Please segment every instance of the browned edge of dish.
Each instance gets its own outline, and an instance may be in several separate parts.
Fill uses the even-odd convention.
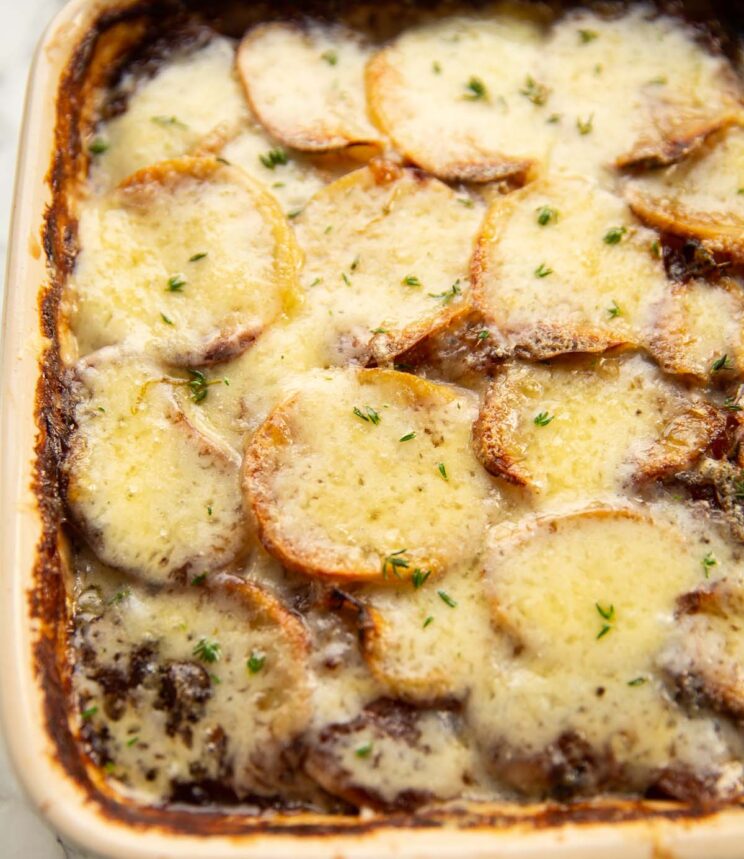
[[[35,678],[43,692],[44,718],[56,761],[103,818],[132,827],[193,836],[267,834],[328,836],[361,835],[385,828],[434,828],[446,825],[469,829],[554,828],[569,824],[613,823],[641,820],[698,820],[732,807],[732,803],[685,803],[615,800],[530,805],[502,804],[470,805],[463,803],[416,813],[397,813],[366,819],[355,816],[317,815],[280,806],[258,815],[227,809],[140,805],[115,794],[96,773],[68,722],[73,705],[66,651],[70,622],[66,584],[69,580],[59,466],[70,430],[71,414],[60,350],[57,322],[62,288],[73,267],[77,249],[77,224],[71,204],[89,161],[83,144],[93,124],[96,91],[108,84],[147,47],[152,50],[163,33],[182,40],[193,34],[192,22],[202,19],[233,36],[254,21],[310,15],[332,18],[347,14],[354,22],[365,13],[380,33],[400,25],[423,7],[448,11],[467,5],[446,0],[390,0],[365,7],[343,0],[321,0],[244,3],[200,0],[135,0],[102,10],[82,40],[73,49],[57,90],[54,155],[46,178],[52,194],[41,233],[50,277],[39,297],[40,328],[49,343],[41,358],[35,404],[37,435],[34,489],[43,528],[28,602],[30,615],[39,625],[33,653]],[[743,17],[734,0],[730,3],[689,1],[662,4],[701,22],[712,13],[726,19],[726,12]],[[716,23],[709,32],[726,41],[726,31]]]

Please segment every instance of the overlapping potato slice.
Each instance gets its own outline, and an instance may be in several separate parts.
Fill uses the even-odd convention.
[[[514,648],[511,660],[486,660],[468,701],[468,718],[492,756],[494,774],[519,793],[533,797],[552,795],[564,798],[609,789],[643,791],[653,786],[671,765],[715,786],[719,797],[744,789],[744,771],[737,757],[741,752],[741,738],[726,726],[690,717],[663,694],[662,680],[655,668],[655,655],[675,628],[676,598],[703,580],[705,558],[711,543],[695,522],[675,524],[661,515],[601,507],[595,510],[536,520],[511,535],[495,539],[485,563],[485,580],[494,622]]]
[[[487,17],[452,16],[409,29],[374,57],[367,66],[367,91],[372,117],[407,158],[443,179],[487,182],[508,178],[524,181],[533,166],[546,156],[554,131],[546,122],[549,112],[538,95],[530,99],[523,91],[538,64],[543,47],[541,26],[522,9]],[[539,95],[539,82],[532,83]]]
[[[626,191],[630,205],[636,215],[651,226],[674,234],[701,240],[709,250],[724,252],[739,262],[744,262],[744,128],[737,127],[717,135],[684,161],[667,169],[645,173],[629,182]]]
[[[471,788],[478,765],[475,750],[468,742],[458,714],[451,710],[416,710],[409,706],[387,699],[381,699],[369,705],[352,721],[328,725],[311,739],[305,764],[306,769],[327,791],[361,807],[371,807],[383,810],[410,810],[430,802],[460,796]]]
[[[296,222],[299,244],[306,254],[302,279],[315,312],[346,350],[354,349],[361,359],[383,364],[448,323],[467,292],[468,264],[482,211],[471,197],[463,197],[438,180],[380,160],[339,180],[317,194]]]
[[[736,281],[725,279],[712,283],[697,279],[684,284],[674,284],[656,309],[656,319],[647,347],[655,359],[666,372],[692,376],[703,382],[741,376],[744,371],[744,294]]]
[[[237,67],[251,105],[258,119],[274,137],[299,150],[322,151],[341,149],[358,144],[379,146],[382,138],[367,117],[364,86],[364,69],[370,50],[359,35],[339,25],[313,23],[302,27],[286,21],[257,25],[245,35],[238,50]]]
[[[490,480],[471,453],[469,422],[474,418],[474,401],[467,393],[390,370],[348,370],[325,374],[319,381],[310,382],[271,413],[246,446],[243,470],[244,492],[257,520],[260,538],[267,550],[288,567],[320,578],[395,582],[412,577],[417,569],[431,570],[434,575],[449,567],[468,545],[477,540],[484,529],[486,508],[493,491]],[[421,512],[425,498],[427,515]]]
[[[320,153],[308,153],[286,148],[277,140],[269,135],[255,120],[249,117],[227,127],[219,128],[202,140],[194,155],[215,155],[244,170],[252,177],[268,187],[271,193],[278,199],[288,217],[296,217],[312,196],[324,186],[359,167],[364,154],[357,148],[347,151]]]
[[[134,174],[110,195],[89,204],[82,213],[79,231],[81,248],[66,299],[71,326],[83,355],[110,344],[123,343],[152,351],[169,362],[196,366],[223,360],[245,350],[258,333],[298,301],[296,274],[298,258],[292,232],[275,200],[242,171],[207,158],[185,158],[162,163]]]
[[[155,582],[181,581],[227,564],[242,552],[246,542],[239,482],[239,455],[221,441],[200,416],[198,403],[209,394],[200,374],[172,376],[150,360],[110,348],[96,353],[77,365],[75,426],[65,464],[66,496],[71,512],[100,557],[107,563]],[[177,403],[174,391],[180,386],[191,393],[191,403]]]
[[[89,143],[93,166],[92,179],[94,185],[102,189],[112,187],[135,171],[162,160],[178,157],[191,151],[207,133],[227,127],[248,113],[246,101],[234,69],[235,50],[229,40],[213,36],[207,43],[176,53],[151,77],[139,77],[128,74],[121,83],[119,97],[126,100],[126,109],[103,125]]]
[[[76,654],[73,682],[83,717],[81,728],[97,763],[105,766],[107,773],[136,795],[192,802],[293,794],[293,781],[282,762],[282,750],[308,726],[312,713],[307,636],[300,621],[279,600],[255,584],[220,574],[209,575],[204,583],[189,588],[152,591],[106,571],[89,561],[81,563],[80,591],[75,604]]]
[[[666,289],[666,277],[653,232],[636,224],[624,201],[581,178],[565,176],[539,181],[494,203],[486,216],[471,267],[474,302],[489,322],[498,328],[521,352],[541,359],[565,352],[600,352],[611,346],[642,341],[649,310]]]
[[[474,448],[479,459],[489,472],[526,487],[546,499],[559,495],[584,496],[599,493],[617,493],[628,480],[656,478],[684,470],[694,463],[725,428],[726,420],[716,409],[669,382],[654,366],[640,356],[568,359],[545,365],[508,364],[495,379],[487,393],[474,430]]]
[[[669,677],[678,698],[694,712],[708,708],[718,711],[736,720],[744,720],[744,637],[741,630],[744,619],[744,586],[741,580],[724,578],[680,597],[678,601],[679,625],[659,658],[659,666]],[[707,569],[717,571],[718,561],[712,552],[707,555]]]
[[[553,166],[588,172],[603,166],[671,164],[699,145],[709,134],[743,118],[740,84],[725,57],[711,53],[700,41],[697,33],[675,17],[660,15],[649,7],[639,6],[612,17],[584,9],[568,13],[554,27],[545,46],[547,67],[544,83],[551,90],[545,107],[554,115],[559,136],[552,154]]]

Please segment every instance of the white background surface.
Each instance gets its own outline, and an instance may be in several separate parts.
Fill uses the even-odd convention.
[[[29,67],[35,46],[47,24],[58,10],[64,5],[64,0],[0,0],[0,270],[4,279],[12,193],[24,96]],[[33,812],[23,796],[10,770],[3,742],[0,737],[0,859],[82,859],[82,854],[63,844],[59,840]],[[12,571],[2,570],[0,575],[8,575]]]

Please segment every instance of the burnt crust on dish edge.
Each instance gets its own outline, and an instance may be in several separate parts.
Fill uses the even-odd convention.
[[[42,234],[49,274],[39,296],[40,329],[47,343],[40,361],[35,410],[37,429],[33,489],[37,500],[42,529],[29,599],[29,614],[39,625],[33,649],[33,669],[42,690],[46,730],[53,744],[55,761],[102,817],[138,829],[158,829],[167,833],[199,836],[228,835],[300,834],[310,836],[367,835],[381,829],[435,828],[452,824],[461,829],[505,829],[526,824],[537,830],[572,824],[617,823],[648,819],[689,820],[704,818],[732,805],[728,803],[684,803],[615,800],[511,806],[506,804],[475,806],[457,803],[450,807],[364,819],[354,815],[333,816],[306,813],[285,804],[243,805],[241,809],[217,810],[207,794],[207,808],[197,812],[183,805],[143,806],[115,796],[102,781],[94,779],[90,763],[70,727],[71,685],[65,660],[68,628],[65,516],[60,469],[72,422],[70,395],[61,356],[57,321],[62,288],[75,263],[77,225],[67,197],[88,166],[82,142],[93,121],[93,96],[100,87],[113,85],[124,69],[140,64],[144,73],[162,57],[162,33],[172,34],[176,41],[197,38],[200,18],[232,35],[254,21],[309,16],[332,18],[352,12],[353,4],[337,0],[312,0],[301,5],[287,0],[277,3],[256,3],[235,13],[227,2],[203,4],[193,1],[159,0],[151,3],[136,2],[103,11],[74,51],[61,79],[56,104],[55,151],[47,178],[53,196],[45,214]],[[392,3],[353,13],[388,35],[390,12],[398,25],[420,9],[450,9],[455,4],[429,1]],[[728,10],[733,30],[744,26],[744,15],[730,4],[689,2],[681,10],[697,24]],[[725,28],[715,19],[707,29],[708,37],[730,52],[733,44]],[[659,7],[680,12],[679,3],[659,3]]]

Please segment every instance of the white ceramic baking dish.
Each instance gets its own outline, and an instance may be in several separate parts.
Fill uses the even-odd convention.
[[[473,857],[595,857],[631,859],[742,859],[744,855],[744,807],[712,810],[661,803],[611,802],[565,806],[465,808],[419,816],[335,818],[279,814],[259,818],[204,810],[143,808],[116,799],[86,768],[67,726],[63,681],[52,668],[60,651],[48,608],[57,604],[57,616],[63,618],[62,564],[55,532],[47,529],[35,481],[38,444],[46,439],[37,426],[37,385],[42,357],[51,343],[42,334],[39,299],[52,281],[53,269],[47,266],[47,252],[61,256],[50,241],[44,247],[45,213],[52,200],[49,170],[61,139],[55,138],[60,84],[78,47],[90,42],[99,18],[135,5],[107,0],[72,0],[54,20],[38,48],[31,75],[18,166],[3,323],[2,446],[0,616],[0,677],[3,721],[12,760],[31,801],[63,836],[95,853],[109,857],[152,859],[175,856],[181,859],[249,857]]]

